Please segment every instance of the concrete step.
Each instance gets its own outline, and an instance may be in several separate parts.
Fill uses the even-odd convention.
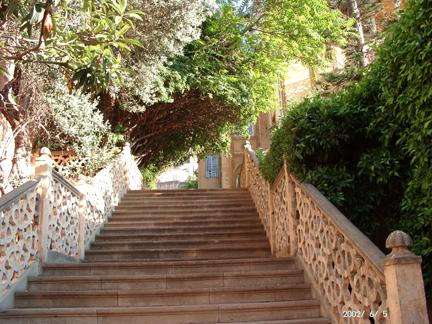
[[[142,233],[140,230],[139,233],[128,233],[124,232],[114,233],[112,231],[104,232],[97,236],[96,241],[114,241],[119,240],[130,239],[142,241],[153,241],[160,240],[158,241],[171,240],[185,240],[204,239],[208,238],[209,240],[216,239],[222,239],[245,238],[257,239],[266,238],[265,232],[261,229],[249,230],[237,230],[233,229],[233,230],[229,232],[207,233],[185,232],[187,233]]]
[[[239,247],[251,247],[256,245],[254,244],[260,244],[265,247],[270,248],[268,240],[263,237],[262,239],[252,240],[248,238],[236,239],[214,240],[183,240],[161,241],[141,241],[128,239],[113,241],[104,241],[96,240],[91,246],[91,251],[102,250],[127,249],[147,249],[158,248],[163,249],[188,248],[192,247],[197,248],[215,247],[222,248],[230,248],[234,246]]]
[[[180,288],[191,288],[242,287],[272,287],[291,284],[300,284],[305,283],[303,271],[299,270],[275,270],[269,271],[264,270],[260,271],[238,272],[216,272],[179,274],[133,275],[101,275],[79,276],[51,276],[31,277],[28,281],[28,291],[85,291],[108,290],[132,290],[155,289]]]
[[[86,276],[93,275],[126,275],[173,274],[196,273],[219,273],[240,272],[261,271],[265,270],[269,271],[278,270],[297,270],[294,258],[246,258],[242,259],[192,260],[173,261],[143,261],[109,262],[88,262],[73,264],[43,264],[43,276],[47,277],[52,276],[78,276],[82,275]]]
[[[50,308],[73,307],[106,307],[129,306],[151,306],[174,305],[213,304],[239,303],[258,302],[272,302],[294,300],[302,300],[311,299],[311,290],[309,285],[305,284],[293,284],[268,288],[267,287],[257,288],[244,287],[238,288],[221,288],[177,289],[119,290],[73,291],[25,292],[17,293],[15,307],[20,308],[29,308],[46,307]]]
[[[301,300],[296,301],[227,304],[172,306],[126,307],[69,308],[43,308],[15,309],[0,313],[0,321],[5,324],[66,324],[117,324],[125,321],[129,324],[144,324],[203,323],[217,322],[224,323],[236,321],[242,322],[253,321],[283,320],[305,318],[320,318],[320,306],[315,300]]]
[[[144,260],[159,259],[173,260],[184,259],[207,259],[230,258],[255,257],[270,257],[271,253],[268,244],[256,244],[256,243],[251,246],[240,247],[234,246],[230,247],[213,247],[215,246],[197,248],[191,247],[186,248],[164,249],[144,249],[140,248],[132,249],[118,249],[96,250],[90,250],[86,252],[86,261],[102,261],[125,260],[135,260],[140,259]]]

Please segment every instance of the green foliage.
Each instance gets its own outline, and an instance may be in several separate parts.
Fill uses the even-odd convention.
[[[93,175],[108,164],[119,150],[117,146],[122,143],[124,139],[120,134],[116,134],[112,132],[109,124],[103,120],[103,116],[97,109],[97,103],[90,100],[89,95],[85,95],[79,92],[68,94],[66,88],[60,84],[50,90],[50,93],[47,98],[48,102],[53,110],[53,121],[55,125],[47,144],[52,148],[61,150],[72,149],[82,163],[78,165],[72,165],[70,170],[66,170],[69,176],[75,176],[82,173],[89,175]]]
[[[169,97],[175,97],[172,106],[161,109],[160,105],[148,107],[145,114],[161,114],[166,111],[173,111],[188,99],[187,107],[198,106],[190,113],[185,113],[177,118],[175,123],[168,117],[147,118],[146,120],[155,120],[167,131],[162,135],[159,131],[157,136],[167,143],[153,147],[140,139],[145,137],[145,141],[151,141],[142,134],[155,133],[142,126],[136,136],[134,152],[143,156],[144,163],[153,163],[163,166],[178,161],[190,155],[203,156],[212,152],[226,151],[230,136],[236,129],[244,127],[257,118],[258,114],[276,107],[277,103],[275,87],[279,76],[286,72],[288,62],[295,60],[314,65],[318,65],[328,43],[342,41],[348,22],[343,19],[338,11],[331,11],[326,0],[283,1],[269,0],[263,2],[263,7],[245,8],[239,9],[235,1],[220,1],[219,8],[214,15],[206,20],[203,25],[201,38],[193,42],[184,48],[184,55],[178,56],[166,67],[164,88],[168,92],[161,92],[162,97],[169,102]],[[205,119],[205,126],[201,127],[200,120]],[[155,152],[153,157],[148,156],[149,151]],[[166,119],[167,125],[161,125]],[[188,128],[193,123],[193,129]]]
[[[288,111],[280,126],[273,134],[271,147],[261,167],[262,174],[269,180],[273,180],[286,158],[290,170],[301,179],[314,184],[359,227],[366,233],[384,250],[383,239],[392,229],[401,229],[409,233],[414,239],[414,251],[423,256],[423,264],[426,283],[430,295],[432,286],[432,241],[432,127],[432,45],[430,41],[432,34],[432,0],[412,0],[400,20],[394,23],[386,33],[384,43],[378,50],[378,57],[358,84],[351,85],[341,92],[326,99],[314,98],[306,100]]]
[[[160,168],[152,164],[150,164],[143,168],[141,168],[141,173],[143,177],[144,184],[150,189],[156,189],[157,187],[157,179],[160,172]]]
[[[137,10],[128,10],[127,0],[105,0],[97,2],[85,0],[81,2],[65,1],[45,1],[32,4],[22,1],[6,1],[0,11],[0,18],[3,24],[21,23],[21,37],[17,38],[16,45],[8,41],[9,53],[8,60],[60,65],[69,71],[77,87],[89,92],[98,93],[112,86],[119,86],[125,76],[125,68],[122,64],[122,58],[128,55],[136,47],[142,47],[140,42],[127,36],[128,32],[134,28],[136,22],[140,20],[142,12]],[[1,32],[0,37],[4,37]]]
[[[186,180],[183,186],[186,189],[198,189],[198,180],[197,175],[193,175],[195,176],[189,176]]]

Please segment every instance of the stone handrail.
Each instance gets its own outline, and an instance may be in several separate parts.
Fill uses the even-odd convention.
[[[257,159],[248,142],[245,147],[243,164],[241,174],[241,186],[249,190],[255,204],[269,240],[272,252],[276,256],[296,256],[296,260],[301,264],[310,282],[326,313],[334,323],[428,323],[425,296],[420,264],[422,260],[407,249],[411,244],[408,234],[399,231],[393,232],[387,240],[387,247],[393,250],[387,257],[333,205],[313,185],[302,183],[288,171],[286,162],[272,185],[266,181],[260,173]]]
[[[17,189],[7,194],[0,198],[0,276],[1,280],[0,293],[1,297],[5,292],[36,259],[38,250],[39,232],[39,218],[37,201],[40,179],[28,181]]]
[[[17,281],[26,276],[26,272],[34,262],[78,261],[84,258],[85,252],[127,190],[142,189],[142,176],[131,154],[129,145],[126,145],[122,153],[107,167],[101,171],[88,183],[80,182],[77,186],[52,169],[53,163],[49,149],[43,148],[36,161],[35,174],[38,179],[26,183],[0,199],[0,275],[2,279],[0,293],[0,308],[4,307],[3,298],[13,290]]]

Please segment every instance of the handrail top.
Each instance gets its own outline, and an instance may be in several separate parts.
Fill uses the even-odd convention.
[[[37,179],[27,181],[27,182],[16,188],[12,191],[8,193],[1,197],[0,198],[0,210],[2,210],[10,205],[15,201],[32,189],[40,182],[41,178],[42,177],[38,177]]]
[[[81,196],[82,194],[70,181],[65,178],[58,172],[54,170],[52,170],[53,179],[58,181],[66,187],[73,193],[77,196]]]

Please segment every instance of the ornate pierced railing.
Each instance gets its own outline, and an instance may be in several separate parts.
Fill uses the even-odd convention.
[[[1,281],[0,292],[0,296],[4,293],[37,258],[38,250],[40,226],[38,208],[38,191],[40,188],[40,179],[29,181],[14,191],[7,194],[0,198],[0,275]]]
[[[245,147],[243,164],[241,174],[241,187],[247,188],[250,192],[268,237],[273,254],[277,256],[295,256],[302,266],[311,284],[325,311],[334,323],[428,323],[425,296],[420,264],[422,260],[407,249],[412,243],[408,235],[400,231],[395,231],[388,238],[386,244],[392,251],[387,257],[312,185],[299,182],[288,170],[286,162],[273,184],[268,183],[260,174],[258,161],[248,142]]]
[[[93,240],[127,190],[136,189],[141,189],[142,179],[141,174],[130,152],[128,144],[121,154],[109,166],[98,173],[90,183],[81,182],[76,186],[52,169],[53,161],[49,150],[44,148],[36,162],[35,174],[37,179],[28,182],[6,195],[0,198],[0,307],[3,298],[19,280],[25,276],[27,271],[36,260],[44,262],[64,258],[80,260],[84,258],[85,250]]]

